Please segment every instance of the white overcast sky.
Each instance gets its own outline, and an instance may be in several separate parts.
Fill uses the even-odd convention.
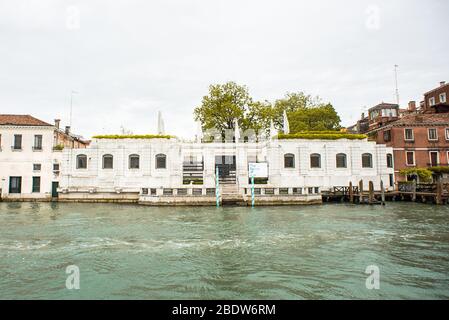
[[[94,134],[119,132],[121,126],[138,133],[156,133],[157,110],[162,111],[167,133],[185,137],[192,137],[196,128],[191,113],[207,92],[209,84],[231,80],[248,86],[254,99],[275,101],[287,92],[300,91],[319,96],[334,104],[346,126],[355,122],[364,108],[378,103],[395,101],[394,65],[399,64],[399,85],[401,104],[405,106],[409,100],[421,100],[424,92],[436,87],[441,80],[449,81],[449,1],[445,0],[340,0],[289,1],[277,0],[178,0],[124,1],[0,0],[0,113],[30,114],[49,122],[59,117],[65,126],[69,121],[70,91],[77,90],[73,104],[73,131],[88,137]]]

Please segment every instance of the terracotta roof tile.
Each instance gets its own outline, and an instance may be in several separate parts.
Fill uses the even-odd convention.
[[[393,126],[402,126],[413,125],[417,126],[428,125],[449,125],[449,113],[435,113],[433,114],[415,114],[407,115],[398,120],[391,124]]]
[[[33,117],[30,115],[20,115],[4,114],[0,114],[0,125],[7,125],[28,126],[52,126],[52,125]]]

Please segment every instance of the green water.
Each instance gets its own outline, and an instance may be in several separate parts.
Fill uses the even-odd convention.
[[[77,299],[81,298],[134,299],[356,299],[449,299],[449,208],[407,203],[389,203],[385,208],[336,204],[319,206],[248,208],[157,208],[126,205],[96,204],[0,203],[0,299]],[[377,265],[380,269],[380,290],[367,290],[365,268],[370,265]],[[80,290],[66,289],[67,265],[77,265],[80,271]]]

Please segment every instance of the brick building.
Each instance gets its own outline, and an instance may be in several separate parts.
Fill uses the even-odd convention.
[[[385,144],[393,149],[393,154],[388,156],[388,167],[394,166],[396,182],[408,179],[398,173],[403,169],[412,168],[423,168],[439,166],[449,166],[449,105],[447,101],[449,94],[449,85],[441,81],[440,86],[424,94],[424,100],[417,109],[415,101],[411,101],[407,109],[400,109],[397,104],[382,103],[370,109],[367,117],[359,121],[359,123],[367,123],[359,133],[366,133],[379,144]]]

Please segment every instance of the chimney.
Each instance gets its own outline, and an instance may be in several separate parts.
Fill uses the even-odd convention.
[[[66,134],[70,134],[70,126],[66,126],[65,128],[65,132]]]
[[[412,112],[416,111],[416,101],[410,101],[408,105],[408,111]]]
[[[441,81],[440,84],[440,86],[443,86],[447,83],[445,81]]]
[[[58,119],[55,119],[54,122],[55,127],[58,129],[60,128],[60,121],[62,120]]]

